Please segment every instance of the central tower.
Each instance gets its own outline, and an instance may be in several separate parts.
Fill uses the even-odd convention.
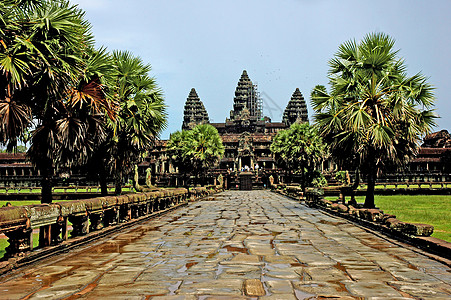
[[[233,109],[230,113],[230,120],[238,120],[244,117],[254,117],[259,120],[262,116],[262,109],[259,94],[257,90],[257,86],[253,84],[248,75],[246,70],[243,70],[243,72],[236,88],[234,100]]]

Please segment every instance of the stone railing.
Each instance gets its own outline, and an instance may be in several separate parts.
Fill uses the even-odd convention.
[[[409,223],[398,220],[395,215],[385,214],[382,210],[375,208],[371,209],[367,208],[363,208],[358,205],[344,204],[339,201],[332,201],[324,199],[324,192],[322,189],[310,188],[306,191],[305,198],[305,202],[308,206],[322,209],[331,213],[351,220],[371,228],[407,242],[431,252],[450,259],[451,257],[451,243],[436,238],[430,237],[434,229],[432,225],[427,224]]]
[[[108,228],[117,227],[124,227],[123,225],[137,219],[156,214],[160,214],[165,211],[214,193],[221,190],[215,186],[190,188],[190,193],[184,188],[165,189],[151,192],[126,194],[118,196],[109,196],[80,200],[64,201],[48,204],[30,205],[14,207],[0,207],[0,234],[3,233],[8,238],[9,246],[5,249],[6,253],[0,265],[0,274],[8,267],[5,261],[12,258],[16,260],[13,264],[17,264],[17,258],[27,256],[33,249],[33,229],[39,229],[39,248],[43,250],[47,247],[62,244],[66,241],[70,242],[69,235],[69,222],[73,225],[70,234],[70,238],[82,237],[98,231],[108,231]]]
[[[283,195],[299,200],[303,200],[303,196],[302,188],[298,185],[277,184],[276,184],[272,184],[271,187],[272,191],[276,192]]]

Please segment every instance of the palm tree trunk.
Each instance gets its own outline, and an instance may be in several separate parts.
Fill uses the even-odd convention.
[[[377,169],[375,165],[374,167],[370,169],[368,174],[367,177],[367,188],[365,200],[364,205],[365,208],[373,208],[375,207],[374,196],[375,189],[375,185],[377,174]]]
[[[52,190],[53,184],[52,180],[53,174],[53,167],[52,169],[51,163],[44,163],[40,168],[40,172],[42,177],[41,182],[41,203],[52,203]]]
[[[118,170],[116,170],[115,175],[115,193],[116,195],[120,195],[122,192],[122,172]]]
[[[108,194],[107,178],[106,173],[105,167],[102,165],[100,166],[99,164],[99,181],[101,189],[101,195],[103,196],[107,196]]]

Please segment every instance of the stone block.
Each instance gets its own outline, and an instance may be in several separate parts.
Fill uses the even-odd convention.
[[[91,198],[93,199],[89,199],[79,200],[84,203],[88,212],[99,211],[103,209],[103,203],[101,198]]]
[[[0,229],[1,231],[4,227],[6,229],[10,226],[22,224],[24,225],[27,221],[27,215],[28,217],[27,210],[23,207],[2,207],[4,208],[0,208]]]
[[[339,205],[341,204],[336,203],[332,203],[330,206],[331,209],[337,211],[339,210]]]
[[[107,196],[105,197],[101,197],[103,198],[102,203],[103,201],[103,207],[104,209],[111,208],[117,205],[117,197],[115,196]]]
[[[245,294],[248,296],[256,297],[265,295],[265,291],[262,282],[258,279],[247,279],[244,284]]]
[[[117,204],[119,205],[126,204],[130,203],[130,198],[125,195],[121,195],[117,196]]]
[[[342,204],[338,204],[338,211],[344,213],[348,212],[349,210],[349,209],[346,205]]]
[[[434,229],[434,227],[432,225],[416,223],[405,223],[405,233],[412,235],[419,236],[429,236],[433,233]]]
[[[70,215],[86,215],[86,207],[84,202],[79,200],[76,200],[72,201],[67,201],[55,203],[60,207],[61,212],[61,216],[66,217]]]
[[[404,231],[406,227],[406,223],[398,220],[399,219],[394,218],[390,218],[386,220],[386,224],[389,228],[400,231],[404,232]]]
[[[60,216],[60,209],[59,205],[51,204],[50,205],[46,204],[41,204],[39,205],[30,205],[24,206],[28,213],[30,221],[31,226],[35,228],[41,226],[55,224]]]

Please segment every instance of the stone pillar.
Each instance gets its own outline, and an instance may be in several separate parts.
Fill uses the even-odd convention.
[[[18,255],[23,252],[29,251],[33,249],[32,230],[31,228],[21,228],[13,231],[5,232],[4,233],[8,238],[9,246],[5,248],[6,253],[5,254],[6,258],[14,257]]]
[[[90,226],[90,231],[94,231],[99,230],[103,228],[102,222],[103,216],[103,212],[99,213],[93,213],[89,214]]]
[[[71,237],[81,236],[85,235],[90,232],[89,231],[89,226],[88,217],[87,215],[75,216],[71,215],[70,217],[69,215],[69,221],[72,223],[73,229],[71,233]]]

